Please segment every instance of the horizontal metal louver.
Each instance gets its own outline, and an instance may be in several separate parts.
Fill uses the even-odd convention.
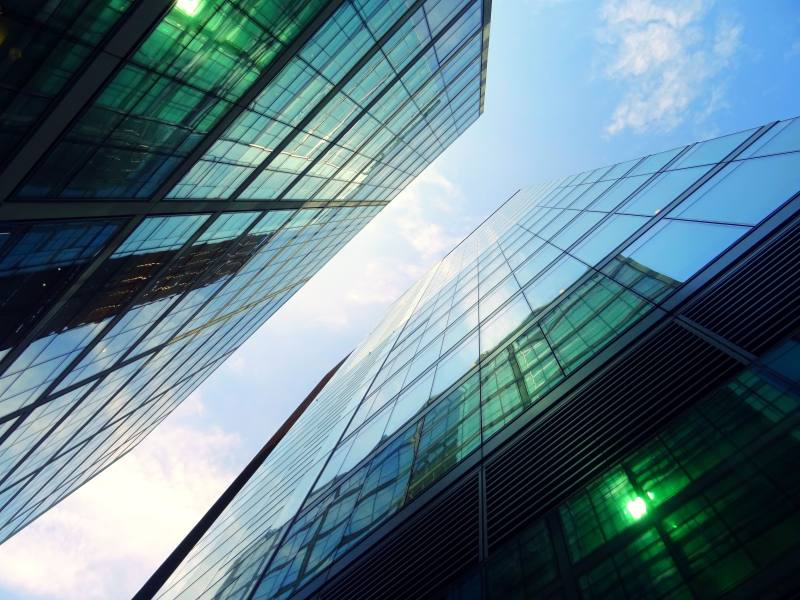
[[[685,316],[753,353],[758,353],[788,329],[796,325],[800,319],[800,280],[796,275],[800,262],[800,222],[788,228],[780,237],[775,238],[725,274],[684,310]]]
[[[410,521],[393,532],[336,578],[326,584],[319,597],[325,600],[354,599],[420,598],[471,565],[477,564],[479,548],[479,498],[478,479],[476,473],[460,484],[433,507],[423,510]]]
[[[527,523],[550,510],[632,449],[653,435],[671,419],[729,373],[736,364],[729,356],[675,324],[671,323],[656,331],[624,357],[603,370],[598,377],[538,420],[511,445],[486,464],[487,532],[489,549],[493,548]]]

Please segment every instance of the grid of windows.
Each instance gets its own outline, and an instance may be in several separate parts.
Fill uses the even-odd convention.
[[[244,93],[258,76],[313,18],[324,3],[320,0],[298,3],[281,0],[205,0],[196,2],[176,2],[112,78],[27,180],[20,193],[22,197],[60,198],[95,197],[105,198],[148,197]]]
[[[482,17],[479,2],[430,1],[424,2],[345,2],[299,54],[290,61],[168,195],[175,198],[318,199],[388,200],[448,145],[478,116]],[[394,32],[387,26],[393,22],[398,26]],[[443,6],[450,10],[441,19]]]
[[[796,195],[800,187],[798,119],[703,142],[584,173],[518,192],[400,299],[384,322],[357,348],[168,581],[159,597],[210,597],[223,589],[232,596],[255,588],[254,598],[290,597],[387,519],[412,501],[520,415],[555,401],[548,393],[646,315],[663,310],[662,305],[704,267]],[[583,550],[621,532],[620,498],[639,511],[638,491],[626,471],[617,469],[599,484],[597,494],[609,496],[606,522],[589,542],[575,541],[574,560],[583,560]],[[529,564],[546,588],[555,576],[546,554]],[[655,555],[661,551],[658,539],[644,536],[630,548]],[[541,529],[529,533],[535,540],[551,534]]]
[[[542,519],[536,521],[489,554],[487,565],[487,597],[559,597],[565,587],[576,584],[581,598],[636,597],[668,598],[721,597],[797,548],[798,487],[785,469],[800,457],[800,448],[795,433],[800,415],[800,396],[790,390],[777,388],[752,369],[747,369],[712,393],[657,436],[605,472]],[[556,543],[567,549],[569,575],[559,575],[555,549]],[[798,359],[796,344],[789,342],[778,349]]]
[[[0,222],[0,309],[0,538],[4,540],[132,448],[297,291],[411,180],[480,115],[483,6],[478,0],[345,0],[333,8],[322,2],[206,0],[174,3],[67,129],[10,204],[26,205],[26,198],[149,198],[150,202],[129,202],[135,216],[101,218],[94,215],[115,214],[111,204],[80,202],[75,219]],[[211,146],[206,156],[225,156],[215,177],[236,178],[236,163],[250,164],[254,179],[269,166],[287,174],[287,194],[251,197],[246,206],[233,196],[220,203],[172,203],[152,194],[229,110],[232,124]],[[194,182],[191,168],[174,190],[193,188],[188,196],[202,201],[226,195]],[[72,201],[54,204],[70,216]],[[297,40],[298,51],[289,56],[285,49]],[[245,107],[242,97],[255,98]]]
[[[114,26],[132,3],[131,0],[12,0],[4,3],[0,22],[5,56],[0,64],[0,160],[5,160],[14,153],[19,143],[34,127],[47,110],[54,98],[67,86],[69,81],[88,59],[94,49]]]

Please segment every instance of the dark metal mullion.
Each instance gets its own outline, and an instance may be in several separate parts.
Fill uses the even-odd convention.
[[[37,321],[14,347],[8,353],[0,362],[0,373],[5,372],[20,356],[28,346],[46,330],[46,326],[83,286],[97,270],[116,250],[144,219],[140,215],[131,219],[123,226],[117,232],[101,252],[95,255],[81,273],[58,299]]]
[[[483,4],[483,18],[481,60],[481,70],[479,102],[479,115],[484,112],[486,77],[488,62],[488,48],[491,20],[491,12],[492,0],[482,0]]]
[[[153,597],[164,585],[177,568],[189,555],[237,495],[252,478],[290,428],[303,413],[347,358],[345,358],[329,372],[322,379],[294,411],[225,491],[149,579],[135,596],[135,600],[142,600]]]
[[[63,380],[94,348],[115,325],[127,314],[128,310],[136,304],[170,268],[172,264],[184,255],[192,245],[216,220],[220,213],[216,213],[207,219],[184,244],[182,248],[161,265],[145,285],[131,298],[124,305],[94,337],[61,371],[38,396],[37,401],[47,397]],[[15,466],[5,473],[0,480],[0,485],[35,451],[45,438],[41,438]],[[59,424],[65,420],[86,397],[85,395],[81,402],[75,403],[71,409],[59,420]],[[30,414],[30,410],[26,416],[18,421],[16,427]]]
[[[35,500],[43,489],[54,479],[61,476],[62,479],[55,493],[47,497],[43,498],[32,506],[26,504],[20,507],[9,519],[7,523],[12,521],[24,512],[28,511],[33,512],[41,503],[45,502],[63,488],[63,484],[83,465],[92,460],[92,455],[86,456],[80,464],[75,465],[71,462],[86,446],[92,442],[97,435],[101,434],[105,430],[100,430],[90,437],[80,442],[74,446],[65,450],[62,446],[58,451],[54,452],[51,459],[33,472],[34,476],[29,479],[17,492],[14,496],[15,497],[32,482],[54,461],[58,460],[63,457],[71,455],[72,459],[65,461],[56,471],[52,473],[49,479],[41,482],[39,486],[30,496],[32,500]]]
[[[20,458],[15,463],[0,479],[0,490],[10,477],[50,436],[63,422],[73,414],[82,403],[98,386],[101,382],[97,381],[82,395],[80,399],[73,403],[61,417],[48,428],[46,435],[40,437],[26,453]],[[14,500],[36,478],[30,475],[38,475],[48,464],[44,464],[36,469],[30,474],[25,475],[22,480],[23,482],[11,497],[0,504],[0,512]],[[3,441],[28,418],[35,408],[31,408],[17,420],[15,424],[7,431]],[[19,515],[22,510],[29,508],[25,505],[18,509],[3,525],[3,527]],[[58,452],[54,450],[53,457],[57,456]],[[18,482],[12,480],[11,486]],[[60,468],[56,473],[60,472]]]
[[[596,265],[596,270],[601,270],[631,241],[638,238],[664,219],[667,214],[726,167],[729,162],[739,155],[774,126],[778,122],[772,122],[759,128],[725,157],[710,169],[684,191],[679,194],[656,215],[652,217],[638,230]],[[662,174],[663,167],[646,181],[630,195],[626,199],[639,192],[642,188],[653,180],[656,175]],[[622,206],[622,202],[616,206]],[[668,164],[672,164],[671,160]],[[612,185],[609,189],[613,189]]]
[[[65,387],[47,398],[41,399],[27,405],[0,418],[0,422],[4,422],[20,416],[51,401],[84,385],[95,380],[104,377],[108,372],[107,368],[104,370],[77,382]],[[155,354],[170,345],[173,340],[171,339],[140,353],[133,357],[128,358],[116,365],[116,369],[124,367],[150,354]],[[196,312],[191,315],[187,322],[193,318],[214,298],[215,295],[211,297],[198,308]],[[274,296],[284,292],[294,286],[285,286],[269,295]],[[0,440],[0,444],[13,430],[13,429],[4,433]],[[173,360],[179,354],[176,354],[167,364]],[[265,268],[271,264],[271,260],[265,267]]]
[[[54,458],[51,460],[56,460],[62,456],[66,456],[74,451],[75,456],[85,446],[89,444],[94,438],[115,425],[117,426],[117,428],[123,424],[123,420],[119,419],[98,431],[89,438],[80,442],[75,446],[65,450],[64,446],[75,438],[75,437],[83,428],[77,431],[65,444],[61,446],[60,450],[54,453]],[[46,464],[35,470],[32,474],[28,476],[28,481],[24,482],[11,499],[15,498],[27,485],[33,481],[35,477],[39,475],[41,471],[45,469],[48,465]],[[32,512],[47,499],[43,499],[32,507],[26,504],[15,512],[9,520],[9,522],[18,516],[24,511]],[[69,472],[64,479],[66,482],[69,478],[76,479],[73,475],[84,465],[92,459],[92,457],[88,456],[79,465],[72,467],[72,471]],[[66,461],[53,475],[53,477],[57,476],[70,467],[72,461]],[[91,479],[97,475],[119,459],[121,456],[116,459],[93,474],[89,479]],[[37,494],[50,482],[45,480],[31,497],[35,499]],[[147,411],[143,410],[136,418],[138,423],[144,417],[148,415]],[[77,490],[77,486],[76,488],[63,495],[53,506],[62,500],[73,492]],[[81,472],[78,476],[81,476],[97,465],[92,464]],[[142,405],[142,407],[155,402],[163,396],[163,394],[159,394],[159,396],[152,401]],[[138,410],[134,410],[126,414],[128,415],[133,415]],[[93,386],[87,395],[93,391],[98,386]],[[123,386],[128,384],[133,377],[127,380]],[[130,440],[117,440],[126,443]],[[125,406],[123,406],[117,414],[123,410]],[[104,456],[108,455],[108,451],[105,451]],[[161,417],[162,421],[167,415]],[[120,392],[119,391],[113,395],[115,396]],[[37,515],[37,518],[42,515]],[[84,426],[89,423],[87,422]]]
[[[576,321],[571,318],[568,310],[580,302],[586,303],[584,297],[580,297],[571,303],[571,306],[562,309],[560,302],[554,306],[552,311],[548,311],[547,316],[552,315],[557,307],[562,312],[558,319],[560,321],[564,320],[571,331],[569,337],[578,335],[585,344],[585,341],[580,334],[587,321]],[[620,298],[619,293],[612,296],[607,300],[598,308],[593,310],[590,319],[599,319],[608,329],[612,331],[615,338],[618,334],[606,321],[602,316],[601,312],[610,306]],[[555,346],[551,341],[547,333],[541,325],[544,318],[537,322],[548,344],[556,357],[556,361],[561,365],[554,350]],[[656,305],[650,302],[645,299],[651,310],[656,309]],[[626,287],[620,286],[624,291],[630,291]],[[562,372],[566,373],[566,370],[562,366]],[[584,283],[584,284],[589,282],[588,278]],[[580,286],[574,289],[580,289]]]
[[[125,19],[124,12],[110,30],[105,33],[96,47],[69,31],[82,16],[80,12],[76,12],[65,29],[61,30],[36,21],[23,14],[15,14],[10,17],[27,28],[35,28],[32,42],[36,43],[48,35],[58,38],[59,42],[63,40],[75,45],[82,46],[90,50],[85,61],[79,66],[78,70],[90,63],[99,48],[113,33],[118,22]],[[41,70],[57,50],[63,52],[58,43],[47,51],[46,56],[41,59],[39,69],[33,70],[14,94],[10,101],[0,108],[4,112],[16,102],[20,101],[25,96],[34,96],[44,100],[49,107],[52,103],[58,101],[60,96],[69,88],[69,82],[53,97],[49,97],[42,94],[33,94],[29,87],[32,81],[41,74]],[[69,79],[73,79],[78,73],[77,71],[72,73]]]
[[[234,103],[211,129],[205,134],[200,142],[158,187],[151,197],[150,202],[161,202],[167,195],[201,159],[216,141],[218,141],[229,127],[266,88],[281,71],[298,53],[311,38],[329,19],[340,6],[344,4],[344,0],[331,0],[289,45],[284,47],[282,52],[256,80],[240,98]]]
[[[423,83],[417,91],[421,90],[428,83],[439,73],[440,73],[443,62],[439,56],[434,43],[433,47],[435,56],[439,67],[436,72]],[[419,113],[424,115],[423,110],[418,106],[414,100],[413,95],[408,89],[404,81],[403,82],[401,78],[399,81],[415,105]],[[431,29],[427,14],[427,11],[423,11],[423,17],[430,39],[433,40],[434,36]],[[443,30],[448,30],[452,24],[452,22],[446,26]],[[417,56],[413,62],[417,62],[421,56]],[[427,45],[425,50],[427,52]],[[452,115],[452,109],[451,112]]]
[[[205,214],[223,208],[227,212],[243,212],[257,210],[274,210],[304,208],[351,207],[366,206],[383,206],[389,203],[383,200],[284,200],[266,199],[238,200],[234,203],[228,203],[223,199],[204,199],[197,201],[167,200],[156,203],[150,203],[132,199],[106,199],[81,201],[37,199],[27,202],[8,202],[0,206],[0,221],[21,221],[32,220],[98,218],[176,214]],[[42,211],[46,211],[46,219],[42,218]]]
[[[262,271],[272,265],[274,261],[285,254],[289,249],[294,248],[294,245],[286,245],[279,249],[275,254],[270,261],[265,264],[262,269],[254,273],[247,282],[240,288],[240,292],[235,295],[232,299],[221,308],[228,307],[233,300],[257,278]],[[181,329],[189,323],[209,304],[215,299],[230,282],[234,278],[231,277],[213,294],[197,308],[183,324]],[[156,372],[150,380],[151,381],[169,365],[185,351],[185,346],[166,362],[164,366]],[[176,338],[174,337],[156,347],[159,350],[164,348]],[[284,286],[284,287],[272,293],[273,296],[284,292],[292,286]],[[213,338],[214,334],[212,332],[206,339],[200,347],[205,346]],[[185,360],[181,363],[181,367],[187,362],[188,358],[184,357]],[[131,362],[136,360],[139,356],[131,358]]]
[[[59,96],[50,103],[49,108],[36,130],[26,137],[15,154],[11,158],[0,176],[0,204],[12,193],[64,135],[69,126],[85,113],[91,100],[98,94],[107,80],[116,72],[118,67],[135,51],[142,39],[155,28],[172,5],[172,0],[154,0],[134,3],[105,36],[103,45],[95,49],[79,71],[72,76],[68,84]]]
[[[701,494],[709,488],[717,484],[743,464],[752,463],[752,456],[770,446],[781,436],[786,435],[797,423],[797,419],[790,418],[777,425],[769,432],[750,442],[748,455],[743,457],[741,453],[733,453],[716,465],[714,469],[705,472],[695,479],[690,479],[688,484],[676,494],[657,506],[651,508],[653,513],[647,518],[633,524],[613,537],[605,545],[612,547],[612,552],[619,551],[641,534],[643,530],[650,526],[649,519],[655,519],[659,516],[673,513],[694,496]],[[576,566],[576,570],[582,573],[588,572],[607,557],[608,548],[597,548],[581,559]],[[661,433],[651,436],[651,440],[658,439]],[[683,465],[676,461],[681,471],[685,473]],[[665,446],[670,457],[675,460],[669,448]],[[722,382],[728,381],[731,377],[725,377]]]
[[[526,408],[531,405],[531,401],[522,377],[522,373],[515,355],[511,350],[513,344],[509,343],[504,347],[508,348],[515,377],[519,377],[520,384],[518,387],[520,390],[523,398],[526,402]],[[542,318],[532,322],[539,331],[558,367],[562,378],[566,378],[566,372],[563,365],[552,344],[541,325]],[[541,311],[536,316],[524,292],[524,288],[517,277],[515,269],[511,269],[511,273],[520,288],[520,292],[508,300],[496,310],[494,314],[498,314],[502,307],[508,305],[513,299],[519,295],[524,299],[534,317],[542,315]],[[505,255],[505,251],[498,245],[502,256],[506,261],[507,265],[511,268]],[[534,327],[526,326],[524,331],[529,331]],[[531,233],[517,224],[516,225],[528,233]],[[531,234],[535,237],[540,237],[535,234]]]
[[[27,417],[28,412],[46,404],[87,384],[102,378],[108,373],[105,369],[75,383],[69,385],[45,398],[40,398],[35,401],[8,413],[0,418],[1,423],[23,416]],[[167,343],[157,346],[138,355],[132,359],[123,362],[117,368],[128,366],[129,364],[156,352],[162,349]],[[13,429],[5,433],[0,438],[0,446],[9,434],[13,432]]]
[[[364,142],[356,149],[352,151],[353,155],[315,190],[311,197],[317,194],[327,185],[334,180],[341,181],[336,179],[337,175],[346,168],[353,158],[357,156],[364,156],[370,158],[365,155],[360,154],[361,150],[371,142],[384,128],[395,137],[387,142],[380,150],[379,155],[398,138],[402,139],[402,131],[396,135],[383,123],[380,128],[366,138]],[[284,199],[291,190],[302,178],[304,174],[299,175],[301,176],[296,177],[286,189],[279,197]],[[410,103],[414,103],[414,95],[410,93],[406,88],[409,98],[402,103],[397,109],[398,112],[406,107]],[[441,74],[441,70],[444,65],[440,65],[439,69],[427,79],[420,87],[420,89],[429,83],[432,79]],[[312,164],[308,166],[307,173],[328,151],[321,154]],[[376,159],[372,159],[374,162],[391,167],[392,165],[381,160]],[[395,78],[392,83],[389,83],[386,88],[387,90],[399,80],[402,84],[402,79]],[[394,169],[403,173],[413,177],[413,173],[411,173],[399,168]],[[418,154],[416,150],[408,144],[404,142],[404,146],[411,148],[412,152]],[[462,74],[470,65],[467,65],[457,76]],[[342,181],[343,184],[349,185],[352,181]],[[358,174],[362,174],[366,167],[363,167]],[[467,40],[459,48],[463,48],[469,40]],[[415,65],[419,56],[411,62]],[[458,49],[450,56],[452,57],[458,50]],[[286,200],[279,200],[282,202],[286,202]]]
[[[141,65],[135,65],[146,71],[148,75],[155,75],[155,78],[150,77],[145,92],[139,94],[139,90],[131,91],[129,95],[140,96],[130,108],[124,111],[116,110],[111,111],[120,116],[120,121],[110,129],[106,135],[98,141],[94,140],[87,144],[82,141],[77,142],[89,148],[89,152],[83,162],[73,167],[69,176],[64,179],[65,183],[59,191],[59,197],[63,192],[64,188],[69,186],[71,181],[100,153],[104,153],[110,148],[125,151],[132,151],[131,147],[121,143],[111,141],[114,134],[122,123],[131,116],[136,108],[146,97],[150,90],[154,89],[158,83],[160,78],[164,77],[177,84],[192,87],[204,96],[197,105],[207,108],[209,104],[209,91],[193,87],[190,83],[181,81],[176,78],[165,74],[170,67],[180,59],[179,52],[166,64],[162,73]],[[180,143],[176,143],[174,151],[182,145],[193,132],[180,123],[169,124],[184,131]],[[197,39],[204,30],[205,25],[215,17],[212,13],[190,38],[189,43]],[[170,152],[149,148],[149,153],[166,157],[174,156]],[[136,115],[136,118],[149,122],[162,122],[155,119]],[[166,89],[162,89],[158,96],[162,98],[170,93]],[[137,186],[138,190],[147,185],[146,180]],[[86,115],[91,108],[88,103],[84,109]],[[198,109],[196,105],[189,118],[195,114]],[[225,99],[217,98],[217,102]]]
[[[669,536],[664,527],[662,520],[656,515],[651,518],[651,524],[656,530],[660,540],[664,546],[668,555],[671,559],[681,577],[685,583],[691,582],[693,576],[690,565],[686,557],[681,552],[674,541]],[[628,480],[639,498],[642,499],[651,510],[654,508],[650,503],[649,497],[637,480],[631,469],[626,465],[624,459],[619,463]],[[692,597],[696,597],[696,594],[689,587],[689,592]],[[745,549],[744,545],[740,543],[740,548]],[[731,527],[731,535],[734,535]]]
[[[447,147],[442,143],[442,139],[431,125],[428,119],[428,115],[433,107],[433,103],[442,96],[446,96],[448,100],[446,107],[450,112],[450,117],[454,126],[456,127],[455,112],[461,109],[471,99],[465,98],[454,110],[450,93],[451,88],[445,84],[443,92],[435,97],[429,104],[422,108],[418,106],[419,112],[426,125],[432,132],[434,137],[442,147],[442,152]],[[471,36],[464,40],[460,46],[450,54],[445,64],[459,52],[463,48],[473,40]],[[443,75],[441,65],[420,87],[417,92],[434,79]],[[463,75],[467,70],[473,66],[473,63],[468,63],[458,73],[453,79],[454,81]],[[457,96],[470,86],[473,82],[468,80],[464,84],[453,96]],[[412,146],[413,152],[424,159],[424,155]],[[412,101],[414,101],[414,96],[411,96]]]
[[[653,306],[661,308],[662,302],[654,302],[637,291],[607,275],[603,271],[626,246],[642,236],[664,218],[669,212],[720,172],[734,158],[739,155],[774,126],[777,121],[761,127],[734,149],[723,159],[677,196],[662,210],[624,240],[602,260],[597,264],[588,268],[585,274],[574,283],[583,283],[597,272],[606,277],[645,300]],[[626,201],[652,182],[656,177],[664,173],[667,168],[686,153],[694,144],[686,147],[655,173],[633,192],[616,206],[622,206]],[[571,257],[585,263],[570,252],[586,239],[589,235],[616,213],[609,212],[607,217],[601,220],[591,229],[570,245],[567,250],[561,250]],[[707,341],[720,348],[737,360],[742,361],[742,355],[709,339]],[[534,233],[523,226],[518,225],[533,235],[557,248],[559,248],[538,234]],[[574,284],[568,289],[573,290],[579,287]],[[613,188],[611,185],[604,193]],[[669,314],[675,313],[670,309]]]
[[[0,263],[5,260],[11,251],[25,236],[30,230],[26,230],[25,228],[18,228],[15,230],[10,228],[2,228],[6,230],[3,232],[9,235],[9,236],[0,248]],[[0,373],[2,373],[2,369],[0,369]]]
[[[265,218],[267,212],[262,212],[255,217],[250,224],[238,235],[229,248],[223,251],[207,265],[198,280],[202,280],[205,275],[212,274],[217,269],[235,252],[240,248],[255,226]],[[145,331],[132,342],[127,350],[122,353],[109,370],[117,369],[123,360],[127,359],[136,347],[143,342],[146,338],[191,292],[198,288],[191,288],[183,291],[159,317],[151,322],[145,329]],[[229,281],[235,277],[235,273],[229,276],[208,299],[209,301],[215,297],[217,292],[223,289]],[[183,327],[188,321],[184,321],[180,328],[175,331],[175,336]],[[190,314],[189,319],[193,318],[198,312]],[[269,242],[275,234],[266,240],[265,244]],[[242,266],[252,258],[252,253]],[[167,342],[171,341],[174,335]],[[257,251],[260,246],[256,246]]]
[[[128,360],[132,351],[154,328],[160,324],[175,307],[191,290],[188,290],[182,294],[155,320],[146,329],[144,333],[137,337],[136,342],[131,344],[129,348],[121,354],[115,362],[98,373],[94,374],[93,378],[98,381],[110,373],[139,360],[143,357],[151,354],[144,364],[150,361],[157,354],[171,343],[175,336],[153,348],[140,353]],[[86,426],[119,394],[123,387],[127,385],[136,377],[136,373],[134,373],[102,404],[84,424]],[[23,409],[26,417],[35,409],[55,399],[55,397],[40,396],[35,402],[26,405]],[[236,244],[237,249],[247,235],[263,217],[265,213],[260,214],[239,237]],[[81,380],[62,390],[58,397],[63,395],[86,384],[88,380]],[[221,254],[207,267],[206,272],[218,267],[229,254]],[[212,300],[216,296],[216,292],[210,296],[183,324],[178,331]],[[83,426],[75,431],[61,446],[62,450],[82,432]],[[76,404],[82,404],[86,397],[94,391],[98,385],[96,382]],[[116,414],[120,414],[132,399],[121,407]],[[177,354],[163,365],[171,363]],[[151,380],[161,372],[163,368],[154,374]],[[225,284],[218,288],[217,292],[224,288]]]
[[[292,128],[284,138],[261,163],[257,165],[239,185],[230,196],[230,200],[236,200],[275,159],[313,120],[338,94],[350,80],[354,78],[358,73],[402,25],[411,18],[422,4],[424,0],[416,0],[393,25],[348,71],[337,83],[314,107],[296,126]]]
[[[484,364],[480,358],[482,353],[481,346],[481,289],[482,273],[480,255],[476,257],[476,291],[477,299],[475,307],[478,318],[476,333],[478,337],[478,363],[476,373],[478,377],[478,417],[479,427],[478,438],[479,444],[478,451],[479,455],[478,476],[478,556],[481,586],[481,597],[486,596],[485,583],[485,562],[489,554],[488,523],[487,480],[484,461],[484,407],[486,399],[484,397],[483,372]],[[457,280],[453,286],[447,314],[443,314],[441,319],[446,318],[445,332],[450,321],[450,314],[455,304],[455,300],[459,285]],[[441,393],[440,398],[434,405],[439,406],[447,396]],[[438,364],[432,372],[432,384],[435,379],[435,372],[438,368]],[[437,296],[446,287],[442,286],[437,292]],[[420,424],[428,418],[420,418]],[[458,273],[459,280],[464,270]],[[437,361],[441,361],[441,346],[440,355]],[[467,339],[468,333],[461,339]],[[426,414],[431,412],[432,408]]]
[[[544,517],[545,524],[552,544],[556,560],[557,578],[561,585],[567,600],[576,600],[580,597],[578,585],[578,577],[569,558],[568,550],[561,523],[555,510],[551,510]]]
[[[452,98],[448,92],[448,88],[441,73],[441,66],[448,61],[459,52],[459,50],[469,43],[472,39],[472,34],[463,40],[459,47],[453,50],[448,57],[447,56],[443,62],[440,56],[439,58],[439,53],[434,44],[434,51],[440,67],[433,76],[437,75],[442,76],[442,81],[444,89],[443,92],[447,99],[447,107],[450,112],[450,117],[453,121],[453,125],[456,126],[455,117],[454,118],[455,112],[452,106]],[[431,127],[435,137],[443,147],[443,151],[445,147],[441,142],[441,139],[435,130]],[[428,28],[429,34],[431,34],[430,24],[428,23],[427,13],[425,13],[425,21]],[[456,77],[456,78],[462,74],[467,67],[471,66],[470,62]],[[423,84],[420,89],[429,82],[434,77],[432,77]],[[482,23],[485,17],[485,13],[482,17]],[[430,124],[428,121],[428,125],[430,128]],[[481,31],[480,29],[476,33]]]
[[[727,338],[721,336],[682,314],[675,314],[674,321],[683,328],[712,345],[716,347],[738,361],[747,366],[775,387],[786,393],[800,396],[800,384],[788,378],[783,374],[759,362],[759,357],[746,350]]]
[[[75,281],[29,332],[0,362],[0,373],[6,370],[43,331],[48,323],[97,270],[113,253],[117,248],[144,219],[144,215],[139,215],[130,220],[114,237],[106,246],[104,250],[98,254]],[[209,216],[204,226],[197,231],[198,237],[220,212],[217,204],[218,212]],[[173,254],[173,258],[163,265],[162,269],[170,265],[178,256]],[[246,203],[249,210],[253,208],[250,203]],[[288,208],[287,203],[283,203],[282,208]],[[158,276],[162,275],[162,270],[158,270]],[[361,202],[355,204],[356,206],[365,204]],[[105,327],[102,334],[106,333],[107,329]],[[133,300],[139,298],[138,293]],[[380,205],[386,205],[383,201]],[[139,206],[147,206],[140,203]],[[122,310],[120,314],[125,314]]]
[[[582,276],[581,276],[567,288],[567,294],[577,289],[597,273],[605,275],[602,270],[628,243],[638,238],[651,228],[653,224],[660,217],[653,217],[623,241],[602,260],[596,266],[589,266]],[[572,255],[569,251],[575,248],[582,242],[603,223],[609,219],[615,212],[609,212],[606,217],[600,221],[565,250],[555,245],[548,239],[519,223],[517,225],[533,236],[541,240],[582,263],[587,264]],[[681,151],[660,169],[654,173],[638,187],[621,201],[617,206],[621,205],[631,197],[640,191],[657,177],[663,173],[665,169],[686,152],[691,146],[690,144]],[[526,287],[539,278],[553,267],[562,257],[558,257],[532,280],[526,283]],[[540,309],[540,314],[544,315],[558,303],[558,297]],[[677,197],[682,200],[698,187],[697,182],[688,188],[689,192],[684,192]],[[557,230],[549,239],[552,239],[572,222],[574,218]],[[547,222],[545,227],[559,217],[560,213]],[[674,200],[667,208],[670,208],[681,200]],[[613,185],[604,191],[602,195],[613,189]],[[632,169],[642,162],[643,158],[630,168]],[[662,216],[668,212],[665,208],[660,214]],[[568,209],[559,208],[555,210],[563,211]],[[706,181],[704,179],[700,185]],[[612,279],[616,284],[618,282]],[[647,301],[652,303],[648,298]]]

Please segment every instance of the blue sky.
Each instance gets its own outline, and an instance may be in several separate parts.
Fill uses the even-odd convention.
[[[126,598],[132,594],[319,379],[375,326],[391,301],[519,187],[725,133],[800,114],[800,7],[795,0],[741,1],[619,0],[598,2],[558,0],[494,0],[485,114],[310,282],[138,448],[0,548],[0,598]]]

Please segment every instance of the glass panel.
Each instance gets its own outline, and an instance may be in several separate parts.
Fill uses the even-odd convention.
[[[679,147],[674,149],[655,154],[647,157],[630,172],[630,176],[653,173],[661,169],[671,160],[683,150],[683,147]]]
[[[650,310],[651,306],[646,300],[598,273],[586,281],[551,310],[542,320],[541,325],[564,370],[570,373],[598,352],[629,326]]]
[[[432,397],[436,397],[443,392],[477,363],[479,352],[479,341],[477,333],[468,338],[449,354],[443,358],[438,364],[431,392]]]
[[[412,426],[392,441],[370,461],[369,468],[356,505],[335,555],[340,556],[354,543],[369,531],[378,522],[398,509],[405,502],[417,435],[416,426]]]
[[[489,319],[481,324],[480,335],[481,356],[486,356],[523,325],[531,314],[531,310],[523,295],[518,295],[516,298]]]
[[[492,599],[515,598],[546,598],[545,591],[555,580],[558,575],[554,548],[546,524],[543,520],[537,520],[490,554],[486,569],[486,585],[488,597]]]
[[[592,267],[598,263],[632,234],[648,221],[648,218],[628,215],[613,215],[596,230],[575,248],[570,252]]]
[[[618,180],[604,195],[599,197],[589,208],[593,210],[608,212],[613,210],[624,200],[652,176],[650,175],[638,175]]]
[[[514,271],[514,274],[522,285],[530,281],[551,264],[561,253],[557,247],[548,243],[543,247],[524,263]]]
[[[794,153],[753,159],[733,163],[729,165],[672,211],[670,216],[699,220],[755,225],[800,190],[800,153]]]
[[[418,381],[401,393],[396,401],[390,418],[386,428],[386,436],[392,433],[414,416],[426,405],[431,395],[431,389],[434,375],[434,371],[431,371]]]
[[[515,340],[512,346],[513,358],[518,366],[526,392],[530,402],[534,403],[542,397],[563,379],[563,373],[540,327],[537,325]]]
[[[553,238],[552,243],[561,249],[566,249],[599,222],[605,215],[601,213],[589,212],[579,214],[564,230]]]
[[[617,210],[621,213],[629,213],[648,216],[657,214],[678,196],[687,189],[707,171],[708,167],[698,167],[696,168],[689,168],[677,171],[670,171],[659,175],[642,190]]]
[[[794,118],[794,119],[783,121],[774,127],[757,140],[742,153],[741,157],[753,157],[790,152],[800,151],[800,118]]]
[[[664,219],[621,252],[617,259],[628,264],[629,268],[638,270],[649,277],[663,279],[670,284],[670,289],[676,288],[747,232],[748,228],[739,226],[670,220]],[[603,271],[607,273],[614,268],[613,263]]]
[[[523,292],[534,312],[538,311],[544,307],[561,294],[587,270],[586,265],[569,256],[565,256],[541,276],[526,287]]]
[[[671,169],[678,169],[702,165],[708,165],[716,163],[722,160],[739,145],[747,139],[757,129],[750,129],[698,143],[693,146],[677,161],[671,167]]]
[[[10,2],[3,5],[2,42],[8,56],[0,68],[0,158],[5,159],[12,155],[26,134],[34,128],[50,106],[51,101],[64,89],[78,70],[91,58],[92,52],[130,6],[131,0],[58,0],[49,2]]]
[[[478,374],[475,374],[438,403],[435,407],[426,414],[422,422],[418,448],[408,492],[410,498],[415,497],[474,450],[480,442],[479,381]]]

